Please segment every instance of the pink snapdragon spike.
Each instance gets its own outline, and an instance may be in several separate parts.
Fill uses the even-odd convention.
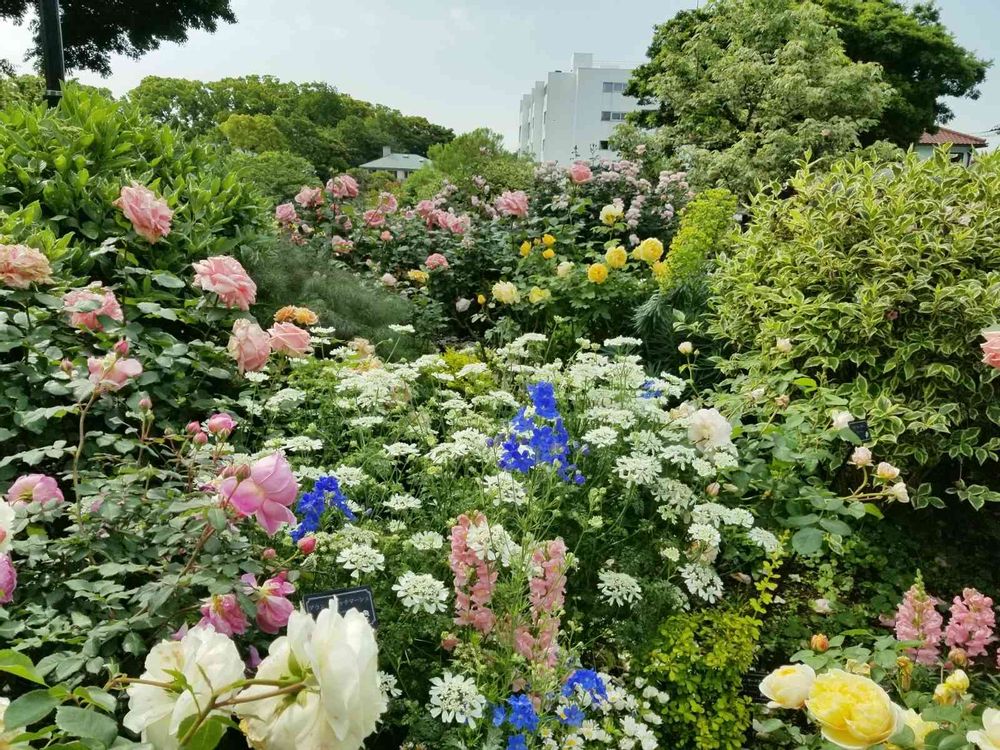
[[[588,164],[579,160],[573,164],[568,170],[571,181],[578,184],[586,183],[593,179],[593,174]]]
[[[432,253],[425,259],[425,265],[428,270],[437,270],[439,269],[444,270],[448,268],[449,264],[447,258],[443,255],[439,253]]]
[[[451,550],[449,562],[454,578],[456,616],[454,620],[456,624],[471,626],[487,635],[492,629],[496,621],[495,614],[489,606],[498,576],[497,571],[490,570],[488,563],[480,558],[468,543],[468,532],[472,526],[486,523],[486,517],[477,511],[471,515],[462,514],[451,531]]]
[[[952,648],[962,649],[970,660],[974,657],[985,655],[987,651],[987,646],[995,641],[994,631],[996,622],[992,599],[973,588],[964,588],[961,597],[955,596],[950,611],[950,620],[944,634],[945,643]]]
[[[295,196],[294,201],[304,208],[316,207],[323,204],[324,200],[322,187],[315,187],[303,186]]]
[[[358,184],[354,178],[347,174],[342,174],[328,181],[326,187],[328,192],[339,199],[354,198],[359,194],[359,188]]]
[[[155,243],[160,239],[170,234],[173,213],[165,201],[143,185],[133,182],[131,186],[122,187],[119,198],[112,204],[120,209],[131,223],[136,233],[151,243]]]
[[[45,511],[64,503],[63,494],[54,478],[43,474],[28,474],[17,478],[7,491],[6,499],[14,509],[22,508],[32,503],[38,503]]]
[[[191,264],[195,271],[193,286],[202,290],[215,293],[226,307],[247,311],[256,299],[257,286],[241,264],[236,259],[229,256],[214,256]]]
[[[257,606],[256,621],[261,631],[270,634],[277,634],[281,628],[286,626],[290,616],[295,607],[287,597],[295,591],[295,586],[286,580],[286,575],[284,571],[272,578],[268,579],[258,586],[255,576],[248,573],[241,577],[245,592],[253,598]]]
[[[507,216],[522,217],[526,216],[528,211],[528,197],[524,191],[519,190],[515,191],[504,191],[496,201],[495,205],[497,210],[502,214]]]
[[[294,526],[297,518],[288,507],[297,499],[298,485],[290,466],[282,453],[276,452],[270,456],[260,459],[250,466],[245,478],[230,475],[224,478],[220,487],[220,494],[243,516],[253,515],[269,535],[273,536],[284,522]]]
[[[114,392],[119,390],[131,380],[140,376],[143,371],[142,365],[137,359],[123,358],[115,354],[109,354],[102,358],[94,357],[88,357],[88,363],[89,379],[99,392]]]
[[[556,641],[560,626],[560,612],[565,602],[566,568],[566,547],[561,537],[541,544],[532,554],[529,587],[529,599],[531,606],[531,625],[521,625],[515,629],[515,649],[528,660],[552,668],[558,663],[558,647]]]
[[[122,309],[113,292],[103,288],[99,281],[85,288],[70,291],[63,296],[63,310],[69,314],[69,321],[71,326],[92,331],[103,331],[103,325],[100,318],[105,317],[120,323],[124,320]]]
[[[236,421],[230,414],[223,412],[219,412],[211,416],[204,424],[204,428],[207,432],[220,438],[224,438],[231,434],[237,425]]]
[[[211,625],[217,632],[229,636],[238,635],[246,632],[249,627],[249,622],[239,603],[235,594],[218,595],[217,594],[204,601],[200,608],[202,617],[198,625]]]
[[[985,341],[980,345],[983,352],[983,363],[995,368],[1000,369],[1000,329],[991,331],[984,331],[983,334]]]
[[[286,202],[275,207],[275,219],[282,225],[286,225],[298,223],[299,219],[294,204],[290,202]]]
[[[24,245],[8,245],[0,244],[0,284],[15,289],[27,289],[33,284],[45,284],[52,283],[50,263],[45,255],[37,249]]]
[[[263,368],[267,361],[271,351],[270,338],[264,330],[254,322],[244,319],[239,319],[234,322],[231,336],[227,348],[231,358],[236,361],[240,374],[249,371],[257,371]]]
[[[273,325],[268,332],[270,339],[270,346],[273,351],[286,354],[291,357],[298,357],[306,355],[310,351],[311,339],[309,332],[292,323],[280,322]]]
[[[9,604],[13,599],[13,595],[17,585],[17,573],[10,556],[3,552],[0,556],[0,604]]]
[[[918,641],[922,644],[917,648],[908,650],[910,654],[919,664],[932,665],[937,663],[940,643],[943,635],[942,629],[943,617],[935,608],[939,601],[924,590],[922,583],[917,581],[905,594],[897,610],[895,621],[895,633],[898,641]]]

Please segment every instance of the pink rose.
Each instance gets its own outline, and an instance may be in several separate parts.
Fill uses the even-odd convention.
[[[257,286],[237,260],[229,256],[213,256],[192,264],[196,273],[193,282],[195,287],[217,294],[221,302],[228,308],[238,308],[244,311],[249,310],[249,306],[255,302]]]
[[[269,330],[271,349],[276,352],[280,352],[292,357],[304,356],[309,351],[311,338],[308,332],[292,323],[283,322],[274,324]]]
[[[504,215],[522,217],[526,215],[528,211],[528,198],[524,191],[519,190],[517,191],[504,191],[496,201],[495,205],[497,210]]]
[[[348,254],[353,251],[354,247],[353,242],[338,235],[334,235],[331,239],[331,243],[333,251],[339,254]]]
[[[198,625],[212,625],[217,632],[229,636],[242,634],[249,628],[249,622],[234,593],[224,595],[214,595],[204,601],[200,609],[202,617]]]
[[[341,199],[358,197],[359,191],[358,184],[354,178],[347,174],[342,174],[328,181],[326,190],[336,197]]]
[[[428,221],[437,209],[435,203],[427,198],[417,203],[415,209],[417,214]]]
[[[381,240],[385,242],[391,241],[394,238],[391,232],[387,230],[383,230],[379,235]]]
[[[153,244],[170,233],[173,213],[168,207],[166,202],[158,197],[155,193],[144,186],[134,182],[130,186],[121,188],[120,197],[112,204],[120,209],[138,234],[149,242]]]
[[[322,188],[316,187],[303,186],[300,190],[294,197],[294,201],[305,208],[315,207],[321,205],[324,201]]]
[[[44,509],[48,509],[64,502],[64,497],[54,478],[43,474],[27,474],[16,479],[7,492],[6,499],[14,509],[33,503],[37,503]]]
[[[246,371],[258,371],[265,365],[270,353],[270,336],[254,322],[244,319],[238,319],[234,323],[228,346],[229,355],[237,362],[240,374]]]
[[[250,467],[249,474],[244,480],[233,476],[225,477],[220,487],[220,493],[243,516],[255,515],[256,519],[269,535],[274,535],[283,523],[296,524],[296,517],[288,508],[295,500],[298,493],[298,486],[290,466],[284,456],[279,452],[257,461]]]
[[[364,212],[363,217],[366,226],[373,227],[383,226],[385,222],[385,216],[379,209],[370,209]]]
[[[290,224],[297,223],[299,219],[294,206],[290,201],[277,206],[275,210],[275,219],[281,224]]]
[[[113,292],[102,288],[101,283],[97,282],[83,289],[79,289],[68,292],[63,297],[63,310],[70,313],[69,321],[72,326],[93,331],[103,331],[103,325],[99,318],[106,317],[117,322],[123,322],[123,312]]]
[[[294,605],[286,597],[295,591],[294,585],[285,580],[285,573],[282,572],[258,586],[255,576],[249,573],[242,576],[241,580],[244,584],[244,591],[254,599],[257,607],[256,618],[258,626],[263,633],[276,634],[281,628],[286,626],[290,615],[294,610]]]
[[[1000,330],[994,330],[992,331],[984,331],[983,334],[985,341],[981,344],[981,348],[984,354],[983,359],[984,363],[1000,370]]]
[[[110,392],[118,391],[122,387],[130,380],[138,377],[143,371],[141,363],[136,359],[122,358],[114,354],[110,354],[102,358],[96,357],[88,357],[89,379],[98,390]]]
[[[395,287],[398,283],[397,278],[390,273],[386,273],[381,276],[381,281],[385,286],[390,287]]]
[[[593,179],[593,174],[589,166],[585,162],[579,161],[573,164],[569,169],[569,175],[572,182],[579,184],[588,182]]]
[[[23,245],[6,245],[0,244],[0,280],[6,287],[21,289],[27,288],[33,283],[51,283],[51,267],[47,258],[42,252],[34,248]]]
[[[11,559],[6,553],[0,554],[0,604],[6,604],[12,601],[14,591],[17,585],[17,575]]]
[[[426,258],[425,265],[428,270],[447,269],[449,265],[445,256],[439,253],[433,253]]]
[[[237,425],[236,421],[231,415],[221,412],[212,415],[205,423],[205,430],[214,435],[225,437],[232,433]]]
[[[398,208],[398,200],[392,193],[386,192],[380,192],[379,199],[378,210],[384,214],[391,214],[396,212]]]

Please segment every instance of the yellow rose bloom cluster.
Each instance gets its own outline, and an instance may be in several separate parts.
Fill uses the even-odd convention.
[[[607,265],[614,269],[619,269],[626,266],[628,254],[624,247],[620,246],[616,246],[607,250],[605,254],[605,258]]]
[[[416,269],[409,270],[407,275],[410,280],[420,284],[423,284],[427,282],[429,277],[428,273],[422,270]]]
[[[532,243],[526,239],[520,246],[520,255],[523,257],[527,257],[532,251]]]
[[[589,281],[596,284],[602,284],[608,279],[608,268],[602,263],[595,263],[588,266],[587,275]]]
[[[520,294],[516,286],[512,282],[504,281],[495,283],[492,289],[492,296],[500,303],[509,305],[514,304],[520,301]]]
[[[622,207],[615,204],[608,204],[603,207],[600,213],[600,221],[607,226],[612,226],[625,215]]]
[[[663,243],[658,238],[647,238],[640,243],[634,252],[634,257],[647,263],[652,264],[660,260],[664,251]]]
[[[535,286],[528,292],[528,299],[530,303],[535,304],[541,303],[551,298],[551,292],[547,289],[545,289]]]

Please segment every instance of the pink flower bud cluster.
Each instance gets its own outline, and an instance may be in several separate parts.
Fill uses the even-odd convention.
[[[943,635],[942,628],[943,620],[942,615],[935,609],[940,600],[926,593],[921,582],[917,582],[905,594],[897,610],[895,621],[895,634],[899,641],[919,641],[922,645],[908,652],[919,664],[932,665],[936,663],[939,655],[939,645]]]

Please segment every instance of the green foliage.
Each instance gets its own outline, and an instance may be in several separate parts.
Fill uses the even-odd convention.
[[[681,212],[679,228],[671,243],[665,260],[666,270],[660,278],[662,288],[675,290],[682,286],[699,285],[704,284],[707,263],[722,253],[728,245],[725,238],[735,230],[734,216],[738,204],[736,196],[724,188],[706,190],[694,198]]]
[[[433,146],[428,151],[428,157],[432,160],[433,169],[467,193],[476,192],[471,179],[478,176],[486,180],[497,194],[506,190],[527,189],[531,183],[534,166],[528,158],[506,151],[503,147],[503,137],[499,134],[483,127],[458,136],[450,142]]]
[[[37,104],[41,102],[44,92],[44,81],[40,76],[30,75],[4,75],[0,72],[0,109],[22,104]]]
[[[809,150],[817,156],[847,152],[859,143],[859,134],[872,127],[889,100],[891,88],[883,82],[878,64],[851,62],[822,10],[815,5],[791,0],[718,0],[701,12],[683,13],[660,28],[650,49],[651,61],[635,70],[633,91],[645,100],[663,102],[656,115],[666,151],[691,167],[693,183],[700,186],[724,185],[743,197],[753,193],[757,184],[784,180],[794,172],[796,160]]]
[[[250,184],[273,204],[280,203],[296,193],[302,185],[316,182],[316,174],[310,162],[302,157],[287,151],[267,151],[260,153],[235,152],[226,157],[227,169],[236,175],[240,180]]]
[[[269,152],[287,150],[287,143],[281,130],[269,115],[259,115],[233,114],[218,126],[232,147],[241,150],[255,152]]]
[[[997,372],[981,364],[980,331],[995,323],[1000,300],[1000,249],[992,227],[999,217],[1000,159],[988,155],[968,169],[951,163],[942,150],[927,162],[911,154],[903,163],[843,159],[821,174],[806,165],[792,181],[794,193],[787,201],[761,194],[751,208],[755,221],[712,275],[712,334],[729,343],[735,354],[723,369],[742,373],[745,394],[757,386],[771,389],[775,378],[805,376],[811,385],[806,395],[821,410],[828,393],[841,399],[851,414],[866,417],[873,431],[875,449],[899,464],[913,487],[926,478],[945,485],[961,476],[970,484],[979,475],[996,489],[996,461],[1000,443]],[[999,498],[969,484],[952,489],[975,504]],[[929,486],[917,492],[916,505],[932,501]],[[775,347],[777,339],[790,338],[791,350],[784,354]]]

